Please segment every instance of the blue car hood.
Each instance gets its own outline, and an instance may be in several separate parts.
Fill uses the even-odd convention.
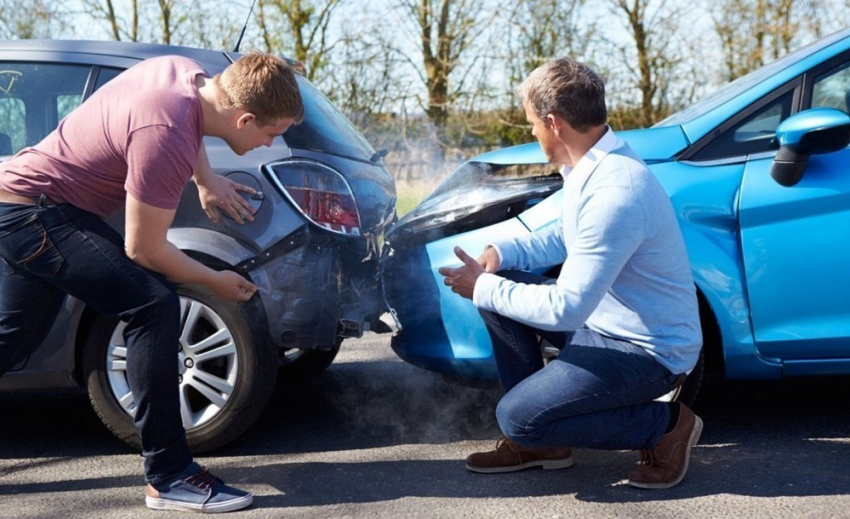
[[[663,162],[671,159],[690,144],[681,126],[665,126],[617,132],[618,136],[627,142],[632,149],[647,163]],[[476,157],[472,161],[498,164],[528,164],[545,163],[546,160],[538,143],[529,143],[501,149],[485,153]]]

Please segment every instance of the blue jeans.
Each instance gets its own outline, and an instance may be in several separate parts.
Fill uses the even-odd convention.
[[[678,378],[642,348],[629,342],[612,339],[585,328],[572,332],[556,332],[540,330],[483,309],[481,313],[491,338],[500,379],[506,392],[496,409],[497,420],[506,437],[526,448],[550,448],[583,447],[612,450],[633,449],[651,449],[658,443],[666,427],[671,413],[667,405],[653,400],[669,392]],[[498,275],[523,283],[532,284],[555,283],[552,279],[524,272],[504,271]],[[544,367],[538,337],[542,337],[561,350],[559,355]]]
[[[182,471],[192,460],[186,439],[179,408],[177,350],[179,342],[179,299],[170,283],[160,274],[144,269],[126,256],[122,237],[98,216],[70,205],[37,206],[0,203],[0,254],[6,266],[0,284],[0,375],[28,356],[44,341],[68,293],[100,313],[119,317],[127,323],[124,335],[127,348],[127,374],[136,405],[135,423],[140,433],[147,482],[161,482]]]

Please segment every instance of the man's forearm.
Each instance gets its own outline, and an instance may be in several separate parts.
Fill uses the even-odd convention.
[[[126,250],[129,258],[145,268],[162,274],[170,281],[177,283],[188,283],[205,285],[209,286],[216,271],[191,258],[171,243],[166,241],[158,250],[150,251],[136,251]]]

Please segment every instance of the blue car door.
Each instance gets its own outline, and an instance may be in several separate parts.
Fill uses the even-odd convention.
[[[747,163],[744,175],[739,208],[742,251],[754,337],[760,356],[783,361],[786,374],[824,373],[835,363],[824,359],[850,359],[850,148],[832,154],[810,157],[802,182],[792,187],[784,187],[775,182],[769,174],[770,158]]]
[[[810,157],[802,181],[791,187],[784,187],[775,182],[769,174],[772,157],[749,160],[745,168],[739,202],[740,237],[753,332],[759,355],[782,362],[784,375],[844,372],[850,367],[850,148],[838,152]],[[798,93],[800,109],[825,106],[847,111],[850,94],[850,62],[846,53],[804,75]]]

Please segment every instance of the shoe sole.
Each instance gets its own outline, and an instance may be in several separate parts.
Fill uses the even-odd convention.
[[[663,489],[670,488],[679,484],[683,479],[688,471],[691,452],[692,447],[698,443],[703,427],[703,422],[699,416],[694,415],[695,419],[694,427],[691,434],[686,450],[685,464],[681,473],[677,479],[669,483],[645,483],[629,480],[629,485],[637,488],[650,489]]]
[[[518,465],[499,467],[480,467],[471,465],[467,463],[466,468],[472,472],[492,474],[493,473],[505,473],[514,472],[531,468],[539,467],[545,470],[552,470],[568,468],[573,466],[574,462],[572,457],[556,460],[543,460],[533,461]]]
[[[169,510],[186,511],[202,513],[223,513],[242,509],[252,504],[254,498],[250,494],[246,496],[219,503],[199,504],[189,503],[150,497],[146,496],[145,500],[147,508],[155,510]]]

